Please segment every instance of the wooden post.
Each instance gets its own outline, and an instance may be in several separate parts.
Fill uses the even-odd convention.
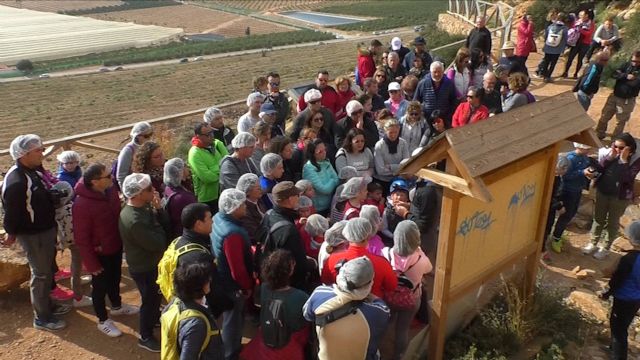
[[[428,355],[428,360],[440,360],[443,356],[446,336],[447,316],[449,301],[448,296],[451,279],[452,265],[454,252],[456,231],[460,194],[448,188],[444,188],[441,211],[440,231],[438,238],[438,253],[434,287],[432,315],[430,319],[430,323]],[[446,172],[451,174],[456,173],[453,162],[449,156],[447,160]]]

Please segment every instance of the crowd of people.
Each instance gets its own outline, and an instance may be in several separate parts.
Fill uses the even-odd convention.
[[[111,338],[122,335],[114,317],[139,314],[139,346],[167,358],[194,359],[306,359],[379,359],[379,346],[387,331],[393,345],[393,359],[403,358],[413,320],[428,323],[429,281],[436,259],[442,188],[437,184],[398,171],[413,152],[433,143],[447,129],[466,126],[534,102],[526,62],[535,47],[533,21],[525,14],[517,26],[517,41],[502,44],[499,57],[493,53],[491,34],[481,16],[449,68],[429,53],[424,37],[415,37],[409,49],[396,37],[386,46],[376,39],[358,49],[355,80],[338,75],[332,87],[328,71],[318,71],[312,86],[299,98],[290,129],[285,129],[292,112],[276,71],[255,80],[246,102],[247,112],[237,120],[237,133],[226,125],[222,110],[210,107],[194,128],[187,157],[167,160],[150,124],[142,122],[133,125],[128,141],[113,164],[82,164],[80,154],[70,150],[59,153],[57,177],[43,167],[44,147],[38,135],[19,135],[9,146],[15,164],[6,174],[2,189],[5,231],[24,248],[32,271],[30,287],[36,329],[59,330],[67,325],[60,317],[76,306],[94,306],[98,330]],[[576,143],[576,150],[559,160],[547,231],[552,251],[562,252],[562,234],[577,210],[582,191],[593,181],[597,190],[593,238],[583,251],[602,260],[617,236],[620,216],[633,198],[633,180],[640,169],[635,138],[623,132],[639,92],[640,51],[614,74],[616,85],[603,110],[597,130],[603,138],[608,120],[615,114],[618,120],[611,148],[600,149],[598,161],[589,160],[590,147]],[[571,45],[564,77],[577,56],[576,78],[584,59],[596,54],[573,89],[586,111],[597,90],[604,64],[621,42],[617,29],[609,19],[595,31],[592,16],[585,10],[571,25],[563,13],[553,14],[545,33],[544,57],[535,74],[549,81],[559,56]],[[119,294],[123,258],[140,294],[141,307],[123,303]],[[57,268],[56,248],[70,248],[71,272]],[[259,327],[250,344],[241,347],[245,318]],[[91,295],[82,293],[83,271],[90,276]],[[72,290],[63,290],[55,280],[71,276]],[[153,331],[161,323],[162,343]],[[572,28],[578,40],[572,44]],[[443,171],[443,163],[432,165]],[[600,244],[605,229],[608,237]]]

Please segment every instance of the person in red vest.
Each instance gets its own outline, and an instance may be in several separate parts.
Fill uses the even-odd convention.
[[[362,87],[364,79],[369,78],[373,78],[376,69],[375,56],[381,53],[382,49],[382,44],[379,40],[375,39],[370,42],[369,48],[365,49],[358,49],[357,69],[359,82],[358,85]]]

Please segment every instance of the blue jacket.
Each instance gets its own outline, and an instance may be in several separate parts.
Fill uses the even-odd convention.
[[[333,194],[340,181],[336,172],[329,161],[325,160],[318,163],[320,167],[320,171],[309,161],[303,166],[303,179],[306,179],[312,182],[316,195],[312,200],[314,206],[317,211],[324,211],[329,209],[330,207]]]
[[[436,109],[441,111],[441,116],[447,120],[447,125],[450,126],[451,118],[456,105],[456,95],[454,85],[455,84],[444,75],[438,90],[434,89],[431,74],[425,77],[418,83],[413,100],[421,103],[422,105],[425,118],[429,118],[431,113]]]
[[[82,176],[82,171],[79,165],[72,172],[66,171],[62,166],[58,166],[58,175],[57,177],[59,181],[64,181],[70,184],[72,188],[75,188],[75,186],[79,180]]]
[[[615,271],[610,280],[608,294],[625,301],[640,301],[640,256],[638,251],[631,251],[621,258]]]
[[[212,248],[217,264],[217,277],[214,281],[220,281],[223,288],[232,291],[240,290],[240,286],[233,280],[230,268],[224,250],[224,243],[227,238],[232,235],[240,235],[244,240],[244,262],[248,272],[251,273],[253,270],[253,264],[250,251],[251,242],[248,234],[240,222],[234,219],[229,215],[218,212],[213,218],[213,229],[210,236]]]
[[[566,174],[562,176],[563,182],[563,191],[568,192],[580,192],[587,187],[587,179],[584,175],[583,171],[590,166],[589,156],[579,155],[573,151],[567,154],[567,159],[569,160],[570,164],[569,168]]]

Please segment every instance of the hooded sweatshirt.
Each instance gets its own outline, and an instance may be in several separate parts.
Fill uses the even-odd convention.
[[[220,168],[220,163],[223,157],[228,155],[228,151],[221,141],[214,139],[212,146],[201,143],[195,135],[192,140],[192,146],[188,154],[188,163],[191,169],[195,195],[196,195],[199,202],[209,202],[218,199],[219,190]]]
[[[394,271],[399,272],[403,272],[412,283],[416,286],[420,286],[422,278],[424,275],[432,271],[433,267],[430,261],[419,246],[412,255],[404,257],[397,254],[392,248],[387,247],[382,250],[382,255],[385,259],[389,260]],[[421,292],[419,291],[415,291],[413,296],[419,297]]]

